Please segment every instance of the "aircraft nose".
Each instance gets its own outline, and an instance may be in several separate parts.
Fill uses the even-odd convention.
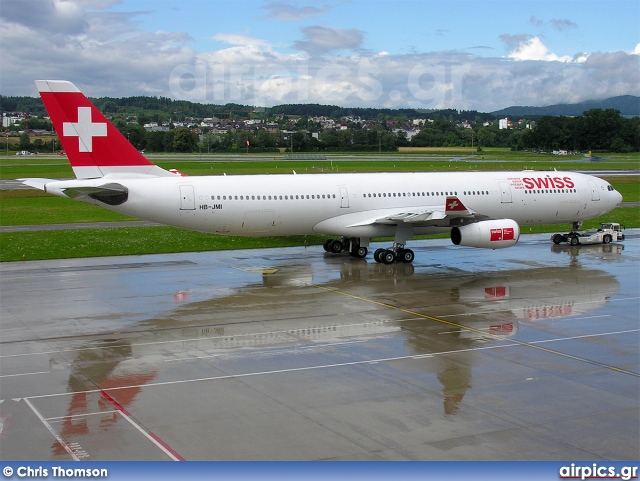
[[[623,198],[621,194],[617,191],[615,191],[615,195],[616,205],[619,206],[622,202]]]

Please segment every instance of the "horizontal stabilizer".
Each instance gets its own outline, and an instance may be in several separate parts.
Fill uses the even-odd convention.
[[[83,187],[71,187],[63,189],[64,194],[73,199],[84,195],[109,205],[119,205],[125,202],[128,198],[128,189],[123,185],[116,183],[111,183],[93,187],[89,186]]]
[[[25,185],[41,190],[45,190],[45,184],[52,182],[57,182],[53,179],[41,178],[23,178],[21,179],[17,179]]]

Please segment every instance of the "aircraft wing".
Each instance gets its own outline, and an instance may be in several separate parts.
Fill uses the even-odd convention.
[[[346,227],[355,227],[378,224],[381,225],[396,225],[400,223],[404,223],[419,226],[427,226],[432,225],[436,226],[449,225],[452,219],[461,219],[455,224],[464,224],[487,218],[468,208],[455,196],[447,196],[444,207],[429,207],[404,210],[382,216],[375,217],[357,222]]]

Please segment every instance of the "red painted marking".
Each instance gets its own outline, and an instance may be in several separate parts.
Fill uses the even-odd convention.
[[[468,210],[466,208],[460,200],[456,197],[450,197],[452,196],[446,198],[446,212],[455,212]]]
[[[177,459],[180,461],[185,461],[185,459],[178,454],[178,453],[165,443],[165,442],[152,432],[148,431],[148,434],[168,451]]]
[[[143,428],[146,433],[151,437],[165,449],[173,455],[177,459],[180,461],[184,461],[186,460],[182,457],[174,450],[160,438],[152,432],[145,428]],[[100,390],[101,395],[105,399],[111,404],[119,411],[123,414],[130,418],[134,417],[124,409],[119,403],[103,390]],[[141,428],[142,428],[137,422],[135,423]]]
[[[513,331],[513,324],[511,323],[504,323],[506,324],[490,325],[490,332],[508,333],[512,333]]]
[[[503,231],[503,240],[513,240],[515,237],[515,233],[513,228],[504,228]]]
[[[117,409],[117,410],[122,412],[128,416],[130,416],[130,414],[115,400],[104,391],[102,389],[100,392],[103,398],[104,398]]]
[[[495,228],[490,230],[490,241],[499,241],[503,240],[503,229],[497,228]]]
[[[493,287],[485,288],[485,298],[502,298],[506,297],[506,287],[504,286],[501,286],[497,287]]]
[[[490,241],[494,241],[513,240],[515,239],[515,230],[512,228],[506,227],[508,228],[496,228],[490,230]]]

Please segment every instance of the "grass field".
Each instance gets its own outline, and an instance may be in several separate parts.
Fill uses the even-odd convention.
[[[137,227],[133,228],[120,228],[0,233],[0,261],[7,261],[136,254],[235,249],[322,244],[326,236],[300,236],[280,238],[249,238],[218,236],[187,231],[170,227]],[[217,156],[203,161],[196,155],[173,158],[162,156],[154,161],[165,168],[176,168],[190,175],[220,174],[289,173],[294,170],[299,173],[311,172],[446,171],[488,170],[521,170],[526,167],[538,170],[585,170],[589,167],[601,169],[638,169],[637,159],[619,157],[602,162],[576,162],[539,161],[536,165],[522,165],[527,161],[461,162],[428,158],[408,159],[389,155],[379,160],[363,156],[356,158],[321,161],[288,161],[268,159],[238,160],[233,157]],[[37,190],[16,190],[12,191],[0,191],[0,226],[29,225],[56,223],[103,222],[134,220],[126,216],[93,206],[49,195]],[[0,177],[7,179],[30,177],[71,178],[73,174],[67,162],[58,157],[44,158],[31,158],[27,160],[8,159],[0,161]],[[603,218],[585,222],[585,228],[594,227],[601,221],[617,221],[629,227],[640,227],[640,207],[617,208]],[[625,202],[640,202],[640,176],[607,178],[623,196]],[[523,229],[523,233],[567,231],[568,226],[539,226]]]
[[[426,153],[405,152],[390,154],[329,154],[327,160],[284,160],[282,156],[270,154],[249,155],[165,154],[148,155],[151,160],[166,169],[175,168],[188,175],[215,175],[225,173],[229,175],[290,173],[293,169],[298,173],[339,172],[383,172],[387,171],[406,172],[418,171],[422,172],[508,170],[518,171],[523,169],[544,170],[624,170],[640,168],[640,154],[602,154],[605,159],[594,163],[581,157],[566,157],[518,152],[513,152],[507,149],[488,149],[480,155],[469,156],[469,152],[449,151],[445,148],[438,148]],[[0,158],[0,179],[12,179],[29,177],[52,178],[73,178],[73,173],[65,157],[40,155],[26,158],[16,157]]]

